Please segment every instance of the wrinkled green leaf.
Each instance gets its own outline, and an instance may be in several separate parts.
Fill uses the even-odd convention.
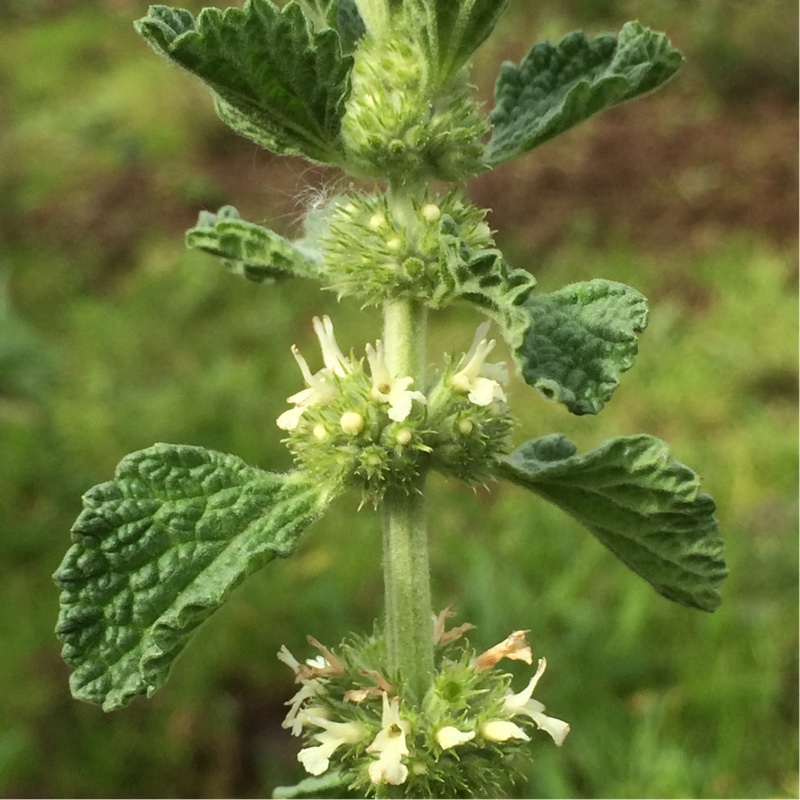
[[[403,5],[403,10],[409,19],[413,29],[418,31],[423,41],[428,60],[434,69],[439,87],[446,85],[491,33],[500,17],[508,5],[509,0],[422,0],[408,0]]]
[[[529,324],[520,347],[509,341],[524,379],[549,399],[562,403],[574,414],[597,414],[611,397],[619,382],[619,374],[633,365],[638,349],[636,334],[645,329],[648,313],[646,299],[637,291],[623,284],[600,279],[568,285],[553,293],[531,296],[526,302]]]
[[[596,449],[577,456],[575,445],[561,434],[552,434],[526,443],[500,462],[498,475],[535,492],[556,505],[584,525],[619,559],[648,582],[663,596],[685,606],[712,611],[721,603],[718,589],[727,575],[713,498],[699,491],[699,478],[691,469],[673,459],[665,442],[647,435],[620,437],[605,442]]]
[[[141,693],[151,696],[166,680],[172,663],[197,627],[221,605],[230,593],[245,577],[277,556],[286,557],[294,552],[300,533],[320,516],[327,501],[319,487],[310,485],[303,473],[273,474],[248,466],[237,457],[190,446],[161,444],[126,456],[118,466],[113,480],[94,487],[84,496],[84,509],[71,529],[74,542],[53,578],[62,590],[57,633],[64,644],[62,657],[74,668],[70,683],[75,698],[102,704],[105,710],[117,709]]]
[[[222,259],[223,265],[232,272],[256,283],[263,283],[293,276],[304,277],[318,277],[317,265],[290,242],[276,233],[259,225],[242,220],[234,206],[224,206],[215,214],[204,211],[200,213],[196,226],[186,233],[186,242],[189,247],[201,250]]]
[[[575,31],[564,37],[558,45],[547,42],[535,44],[518,66],[506,61],[495,86],[496,105],[490,116],[494,128],[487,152],[489,164],[496,165],[525,153],[600,111],[651,91],[667,81],[679,68],[683,59],[664,34],[651,31],[636,22],[627,22],[618,35],[600,35],[590,41],[582,31]]]
[[[339,163],[342,149],[339,136],[346,98],[349,94],[352,57],[343,54],[338,33],[330,28],[315,32],[310,19],[295,1],[280,9],[270,0],[247,0],[242,8],[204,9],[195,21],[190,11],[159,5],[151,6],[147,16],[135,23],[136,29],[156,51],[196,75],[212,89],[215,95],[215,106],[220,117],[237,132],[278,153],[300,155],[324,163]]]

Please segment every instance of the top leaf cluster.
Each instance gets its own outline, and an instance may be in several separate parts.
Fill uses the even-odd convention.
[[[423,124],[430,129],[438,116],[453,115],[453,95],[463,91],[463,67],[493,29],[509,0],[405,0],[293,0],[281,9],[270,0],[248,0],[242,8],[204,9],[196,19],[187,10],[155,4],[135,27],[157,52],[198,76],[211,88],[219,116],[236,131],[277,153],[301,155],[313,161],[336,165],[356,176],[386,177],[401,173],[388,154],[423,148],[409,121],[394,127],[366,119],[360,106],[374,104],[382,70],[391,72],[385,91],[395,91],[417,114],[421,107],[428,118]],[[664,36],[628,22],[617,37],[605,35],[590,41],[581,31],[569,35],[556,45],[546,42],[535,45],[519,65],[505,64],[496,85],[496,106],[488,117],[494,129],[488,143],[482,141],[487,121],[467,115],[451,119],[448,147],[467,148],[467,140],[459,143],[452,130],[472,126],[466,137],[481,156],[464,160],[460,175],[428,162],[428,176],[457,180],[520,155],[599,111],[657,88],[675,73],[683,59]],[[395,55],[396,63],[361,65],[396,39],[397,29],[412,31],[418,50],[406,54],[419,72],[418,79],[404,78],[403,52]],[[363,138],[386,145],[367,151],[377,163],[365,162]],[[348,114],[361,128],[348,134]],[[367,86],[359,78],[361,68],[369,68]]]

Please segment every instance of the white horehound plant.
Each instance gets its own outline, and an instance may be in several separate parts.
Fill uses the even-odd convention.
[[[484,218],[459,187],[466,179],[526,153],[598,111],[653,90],[673,76],[683,60],[665,36],[630,21],[616,36],[569,33],[559,43],[536,43],[519,64],[504,63],[495,88],[496,107],[485,117],[470,95],[469,60],[492,30],[509,0],[295,0],[280,8],[269,0],[247,0],[241,8],[203,10],[196,19],[186,10],[154,5],[135,28],[157,52],[199,77],[211,88],[217,113],[231,128],[268,149],[332,166],[383,190],[350,190],[309,210],[301,237],[293,241],[241,218],[232,206],[202,215],[187,235],[188,244],[217,256],[233,272],[262,285],[298,276],[384,313],[381,338],[347,355],[340,350],[329,317],[313,319],[324,362],[315,372],[293,346],[304,384],[276,422],[296,460],[296,470],[280,475],[249,466],[235,456],[191,446],[160,444],[124,457],[112,480],[90,489],[72,532],[73,542],[54,578],[62,591],[58,627],[74,696],[111,710],[158,689],[192,633],[246,576],[275,558],[293,554],[301,534],[345,491],[361,491],[365,513],[377,506],[383,530],[385,616],[372,635],[352,637],[333,650],[309,638],[318,654],[302,664],[284,647],[278,656],[294,671],[298,687],[284,724],[305,743],[298,758],[310,777],[279,793],[287,797],[333,790],[367,796],[444,797],[498,796],[542,729],[560,746],[570,728],[531,696],[546,666],[542,657],[526,688],[515,690],[500,661],[534,659],[522,630],[480,655],[463,636],[471,626],[445,627],[452,611],[432,612],[425,507],[425,476],[434,469],[476,485],[503,478],[530,490],[574,517],[661,595],[686,606],[712,611],[726,573],[713,503],[693,471],[672,458],[665,443],[646,434],[614,438],[583,454],[561,434],[543,435],[512,450],[505,364],[491,362],[490,322],[505,340],[523,381],[575,414],[598,414],[634,360],[648,313],[645,298],[627,285],[600,279],[569,285],[550,294],[534,293],[535,278],[505,261]],[[437,373],[429,375],[425,341],[428,314],[457,302],[469,304],[484,318],[467,353],[446,357]]]

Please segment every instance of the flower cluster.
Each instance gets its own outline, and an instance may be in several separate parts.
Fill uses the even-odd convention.
[[[340,773],[342,785],[372,796],[383,796],[385,786],[403,786],[404,796],[431,797],[458,796],[467,786],[475,796],[496,796],[508,778],[509,756],[525,757],[535,730],[544,730],[560,747],[570,729],[566,722],[545,715],[543,704],[531,697],[547,665],[543,658],[526,688],[516,693],[510,689],[511,676],[495,668],[503,658],[532,663],[532,653],[522,630],[482,654],[473,653],[462,637],[471,624],[445,631],[445,622],[453,613],[447,608],[434,622],[437,665],[430,690],[419,704],[406,703],[402,684],[393,676],[387,676],[383,643],[379,636],[343,643],[338,656],[308,637],[321,654],[302,664],[283,647],[278,657],[292,668],[300,688],[287,704],[290,708],[283,725],[305,742],[297,757],[310,776]]]
[[[355,65],[351,74],[352,88],[343,122],[342,134],[347,151],[350,170],[364,177],[397,178],[402,182],[434,179],[456,182],[475,174],[485,167],[485,148],[481,141],[488,130],[488,123],[478,110],[471,96],[466,70],[462,70],[447,86],[436,86],[418,31],[408,31],[409,24],[399,13],[393,21],[392,31],[380,37],[375,31],[369,32],[361,41],[355,55]]]
[[[351,194],[337,199],[326,222],[327,228],[320,240],[325,266],[325,281],[340,296],[353,296],[368,305],[406,297],[420,300],[430,307],[439,308],[452,301],[458,289],[459,271],[465,269],[473,255],[494,247],[490,229],[485,220],[485,212],[475,207],[459,190],[454,190],[439,199],[426,195],[405,209],[391,208],[386,195]]]
[[[488,324],[480,326],[472,347],[456,367],[449,367],[428,396],[413,387],[413,377],[393,375],[387,365],[382,341],[366,345],[366,363],[343,354],[336,341],[330,318],[314,318],[313,325],[322,350],[323,367],[314,373],[296,346],[291,349],[307,386],[287,399],[293,406],[279,416],[276,424],[288,434],[287,443],[300,464],[322,481],[347,486],[360,486],[370,500],[379,500],[388,485],[408,489],[429,466],[471,481],[482,480],[494,457],[507,451],[511,422],[502,385],[508,380],[504,365],[485,363],[496,342],[485,340]]]

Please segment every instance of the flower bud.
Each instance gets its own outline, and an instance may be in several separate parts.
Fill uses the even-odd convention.
[[[357,435],[363,431],[365,424],[364,418],[359,412],[349,411],[343,414],[340,419],[340,424],[343,431],[349,435]]]

